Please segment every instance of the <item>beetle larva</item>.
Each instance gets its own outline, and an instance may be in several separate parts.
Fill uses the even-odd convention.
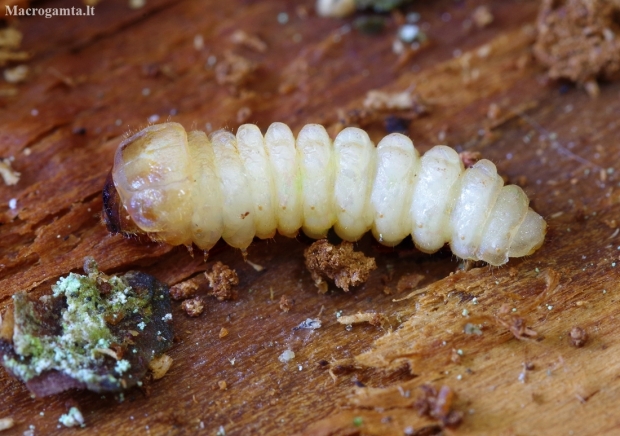
[[[263,136],[256,125],[240,125],[236,135],[222,129],[208,136],[202,131],[187,132],[178,123],[166,123],[148,127],[122,142],[117,150],[110,180],[104,190],[104,204],[108,226],[112,232],[147,233],[151,239],[174,245],[195,245],[207,251],[222,237],[230,246],[246,249],[255,237],[270,238],[277,232],[293,238],[300,228],[311,238],[323,238],[332,226],[342,239],[354,242],[370,229],[383,245],[394,246],[411,233],[415,244],[422,252],[433,253],[448,242],[454,254],[463,259],[482,260],[494,265],[503,265],[511,257],[527,256],[542,245],[546,229],[546,222],[528,206],[529,200],[521,188],[513,185],[505,186],[493,163],[483,159],[465,171],[458,154],[448,146],[435,146],[421,157],[410,139],[400,134],[389,134],[375,147],[366,133],[359,128],[345,128],[332,142],[322,126],[311,124],[303,127],[296,139],[285,124],[274,122]]]

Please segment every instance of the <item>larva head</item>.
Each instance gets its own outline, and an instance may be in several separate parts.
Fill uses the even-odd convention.
[[[118,198],[118,207],[114,204],[117,199],[108,190],[103,192],[108,225],[114,231],[116,226],[120,231],[132,233],[131,222],[138,229],[146,233],[153,239],[174,245],[191,244],[191,234],[188,224],[191,213],[191,185],[190,181],[187,136],[183,127],[176,123],[167,123],[148,127],[122,142],[117,150],[112,171],[112,179]]]
[[[140,230],[130,218],[124,210],[119,196],[114,184],[112,176],[112,171],[110,171],[106,179],[102,194],[103,200],[103,217],[108,231],[114,234],[118,233],[131,234],[140,233]]]

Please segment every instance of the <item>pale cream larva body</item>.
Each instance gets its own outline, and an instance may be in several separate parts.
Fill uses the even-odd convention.
[[[447,146],[436,146],[421,157],[408,137],[390,133],[375,146],[364,131],[357,128],[346,128],[332,141],[322,126],[312,124],[304,126],[296,138],[284,123],[272,123],[264,136],[255,125],[242,125],[235,134],[221,130],[208,136],[198,131],[188,132],[176,122],[149,126],[123,142],[117,151],[112,176],[124,210],[139,229],[154,239],[176,245],[193,243],[207,251],[222,237],[232,247],[246,249],[255,237],[270,238],[277,232],[292,237],[301,229],[312,238],[323,238],[331,227],[343,240],[354,241],[370,230],[381,244],[394,246],[410,234],[419,250],[432,254],[448,242],[454,254],[463,259],[482,260],[494,265],[505,264],[509,257],[527,256],[543,244],[546,222],[528,206],[529,200],[521,188],[512,185],[504,187],[493,163],[484,159],[465,170],[458,154]]]

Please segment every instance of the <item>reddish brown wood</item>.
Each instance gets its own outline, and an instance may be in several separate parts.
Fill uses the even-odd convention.
[[[487,2],[496,18],[489,27],[465,32],[461,24],[482,1],[414,3],[410,8],[420,13],[431,43],[401,67],[391,48],[397,25],[391,17],[384,33],[374,37],[350,30],[352,19],[332,20],[315,17],[312,2],[187,1],[149,0],[143,9],[131,11],[124,1],[102,0],[94,18],[27,18],[19,21],[32,75],[26,83],[17,85],[18,95],[0,99],[0,156],[15,156],[13,167],[23,175],[17,186],[0,186],[0,304],[3,310],[17,290],[43,295],[60,276],[80,269],[84,255],[93,255],[107,272],[143,269],[172,285],[220,260],[236,269],[241,280],[238,301],[221,302],[211,299],[201,318],[187,318],[176,302],[173,316],[180,340],[171,352],[173,367],[164,378],[154,383],[149,397],[136,390],[126,392],[124,402],[86,392],[68,392],[51,398],[33,399],[22,385],[0,370],[0,416],[16,419],[15,435],[35,425],[35,434],[70,434],[79,430],[57,429],[57,421],[71,399],[78,403],[93,433],[215,434],[221,425],[228,435],[263,434],[403,434],[406,428],[434,424],[417,416],[410,406],[418,384],[448,384],[458,395],[456,407],[465,412],[464,424],[452,434],[615,434],[619,384],[615,364],[620,340],[615,332],[620,245],[613,220],[620,221],[618,188],[620,169],[618,84],[602,84],[600,98],[592,99],[575,87],[549,83],[529,54],[537,2],[521,1]],[[484,268],[444,279],[458,264],[447,251],[432,255],[413,254],[406,248],[385,251],[366,238],[358,246],[376,258],[379,268],[365,285],[349,293],[318,294],[303,264],[304,237],[258,242],[249,249],[249,259],[267,268],[257,273],[237,251],[218,246],[206,265],[199,254],[192,258],[185,248],[172,248],[109,235],[100,220],[100,194],[115,148],[125,133],[144,127],[152,114],[190,127],[236,128],[239,109],[251,108],[250,121],[265,129],[273,120],[286,122],[296,131],[308,121],[336,125],[338,109],[360,109],[368,89],[399,91],[413,86],[430,110],[428,115],[413,121],[408,132],[422,151],[441,141],[459,149],[482,151],[511,182],[527,178],[526,190],[537,210],[547,217],[550,229],[545,246],[532,256],[498,269]],[[229,50],[259,65],[250,82],[236,89],[217,83],[214,70],[206,66],[210,55],[221,61]],[[519,341],[493,320],[503,304],[514,305],[543,340],[536,342]],[[393,270],[392,290],[401,276],[413,272],[426,275],[419,288],[431,285],[421,297],[394,303],[380,278]],[[336,322],[336,313],[350,314],[368,310],[385,313],[395,329],[390,335],[376,327],[358,324],[350,332]],[[269,47],[264,53],[233,45],[229,37],[238,29],[260,37]],[[346,359],[364,368],[341,375],[335,383],[319,362]],[[590,338],[583,348],[572,348],[566,335],[574,325],[587,329]],[[463,334],[464,308],[475,321],[486,323],[481,337]],[[316,331],[292,331],[301,321],[319,315],[324,325]],[[543,272],[559,273],[559,287],[548,291]],[[282,313],[277,304],[283,294],[296,300],[290,312]],[[286,348],[295,351],[296,359],[285,365],[277,359]],[[519,380],[523,361],[536,364],[523,384]],[[368,126],[375,141],[385,133],[380,122]],[[478,296],[478,306],[461,301],[463,293]],[[460,363],[451,361],[452,348],[465,351]],[[196,34],[203,35],[205,47],[199,51],[193,47]],[[487,118],[491,103],[499,107],[498,119]],[[68,0],[44,1],[45,6],[71,5]],[[288,12],[288,24],[278,24],[277,14]],[[15,211],[7,206],[11,198],[18,200]],[[225,338],[218,337],[222,326],[230,332]],[[354,387],[357,379],[370,389]],[[477,55],[488,44],[488,56]]]

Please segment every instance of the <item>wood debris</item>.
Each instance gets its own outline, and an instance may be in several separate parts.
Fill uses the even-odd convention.
[[[368,278],[372,270],[376,269],[376,264],[374,258],[368,258],[363,253],[354,251],[352,243],[344,241],[337,246],[330,244],[326,239],[322,239],[315,242],[304,251],[305,263],[316,285],[321,293],[327,292],[328,286],[324,279],[326,278],[334,281],[335,285],[346,292],[348,292],[350,286],[356,286],[365,282]]]
[[[205,272],[205,276],[207,279],[211,290],[208,295],[216,297],[219,301],[230,300],[236,298],[236,293],[235,286],[238,285],[239,281],[236,271],[219,261],[213,265],[211,272]]]
[[[251,266],[254,270],[258,272],[262,272],[265,268],[265,267],[259,264],[253,262],[249,260],[245,259],[245,262]]]
[[[187,299],[183,301],[182,306],[183,309],[189,317],[198,317],[204,310],[205,305],[204,300],[200,297],[194,297],[196,298]]]
[[[494,21],[494,17],[490,10],[488,6],[484,5],[480,5],[474,10],[472,14],[472,20],[478,28],[483,28],[488,26]]]
[[[426,105],[422,103],[417,95],[408,90],[393,93],[377,90],[372,90],[367,93],[362,108],[358,108],[346,110],[341,108],[337,109],[338,121],[327,128],[330,135],[336,135],[346,127],[351,126],[366,128],[376,123],[381,123],[388,133],[407,133],[410,121],[428,113]],[[397,116],[389,112],[399,111]]]
[[[425,384],[420,387],[423,393],[414,403],[414,408],[420,416],[427,416],[440,421],[443,426],[451,428],[456,428],[461,424],[463,417],[463,413],[459,411],[453,410],[453,404],[457,394],[449,387],[445,385],[441,387],[438,392],[431,384]]]
[[[234,90],[245,85],[251,81],[254,72],[257,68],[257,64],[254,62],[248,59],[230,52],[226,52],[222,61],[218,62],[215,68],[216,81],[220,85],[230,85]]]
[[[512,311],[508,305],[502,305],[498,313],[495,317],[496,322],[500,325],[506,328],[519,340],[532,340],[538,336],[537,332],[527,326],[524,319]]]
[[[153,379],[157,380],[162,378],[167,373],[171,366],[173,362],[172,358],[166,354],[163,354],[152,359],[148,366],[152,373]]]
[[[85,424],[85,420],[81,411],[76,406],[72,406],[66,414],[61,415],[58,421],[66,427],[75,427],[79,426],[83,427]]]
[[[618,226],[618,221],[615,219],[604,219],[603,221],[608,227],[612,229],[616,229]]]
[[[315,330],[321,327],[322,323],[321,322],[318,318],[312,319],[313,318],[308,318],[292,329],[294,331],[302,329],[311,330]]]
[[[391,93],[378,90],[369,90],[363,104],[364,108],[375,110],[391,111],[398,110],[412,110],[418,102],[417,101],[417,97],[409,90]]]
[[[337,18],[341,18],[350,15],[354,13],[356,8],[355,0],[318,0],[316,4],[316,10],[318,15],[328,17]]]
[[[620,10],[620,4],[605,0],[544,0],[541,5],[537,22],[538,35],[534,48],[534,53],[537,59],[548,68],[548,76],[553,79],[565,78],[588,86],[590,95],[594,96],[598,94],[596,79],[613,80],[620,78],[620,23],[616,20]]]
[[[234,32],[231,36],[231,40],[234,44],[241,45],[261,53],[265,53],[268,47],[266,43],[258,37],[254,35],[251,35],[240,29]]]
[[[28,53],[24,51],[19,51],[22,39],[22,33],[18,30],[12,27],[8,27],[0,30],[0,66],[3,66],[10,62],[26,61],[30,57]]]
[[[294,304],[294,300],[286,295],[282,295],[280,300],[279,302],[279,306],[282,311],[286,313],[288,313]]]
[[[21,174],[13,169],[11,165],[11,159],[0,159],[0,175],[3,179],[5,184],[9,186],[17,184],[20,178]]]
[[[291,350],[288,349],[284,351],[279,355],[278,360],[283,363],[286,363],[295,358],[295,353]]]
[[[522,365],[522,370],[519,374],[518,379],[521,383],[526,383],[528,378],[528,372],[533,370],[535,367],[534,363],[528,362],[523,362]]]
[[[569,340],[571,345],[576,348],[580,348],[584,346],[588,339],[588,335],[585,329],[578,326],[574,326],[569,333]]]
[[[204,275],[201,274],[197,276],[176,284],[170,288],[170,295],[172,299],[177,300],[184,300],[193,297],[201,284],[206,282]]]
[[[337,318],[337,322],[344,325],[350,325],[354,324],[367,322],[371,325],[376,326],[381,326],[389,322],[387,316],[382,313],[368,313],[359,313],[352,315],[344,315]]]
[[[501,110],[500,106],[496,103],[491,103],[488,108],[487,115],[488,118],[493,121],[497,121],[500,118],[501,114]]]
[[[7,430],[13,427],[15,423],[14,419],[11,417],[7,417],[5,418],[1,418],[0,421],[0,431]]]
[[[26,80],[28,76],[29,72],[29,67],[26,65],[19,65],[12,68],[6,68],[4,71],[4,77],[7,82],[13,84],[22,82]]]
[[[561,276],[558,272],[552,269],[546,269],[543,274],[545,280],[546,288],[546,294],[550,294],[556,291],[559,285],[560,280]]]

